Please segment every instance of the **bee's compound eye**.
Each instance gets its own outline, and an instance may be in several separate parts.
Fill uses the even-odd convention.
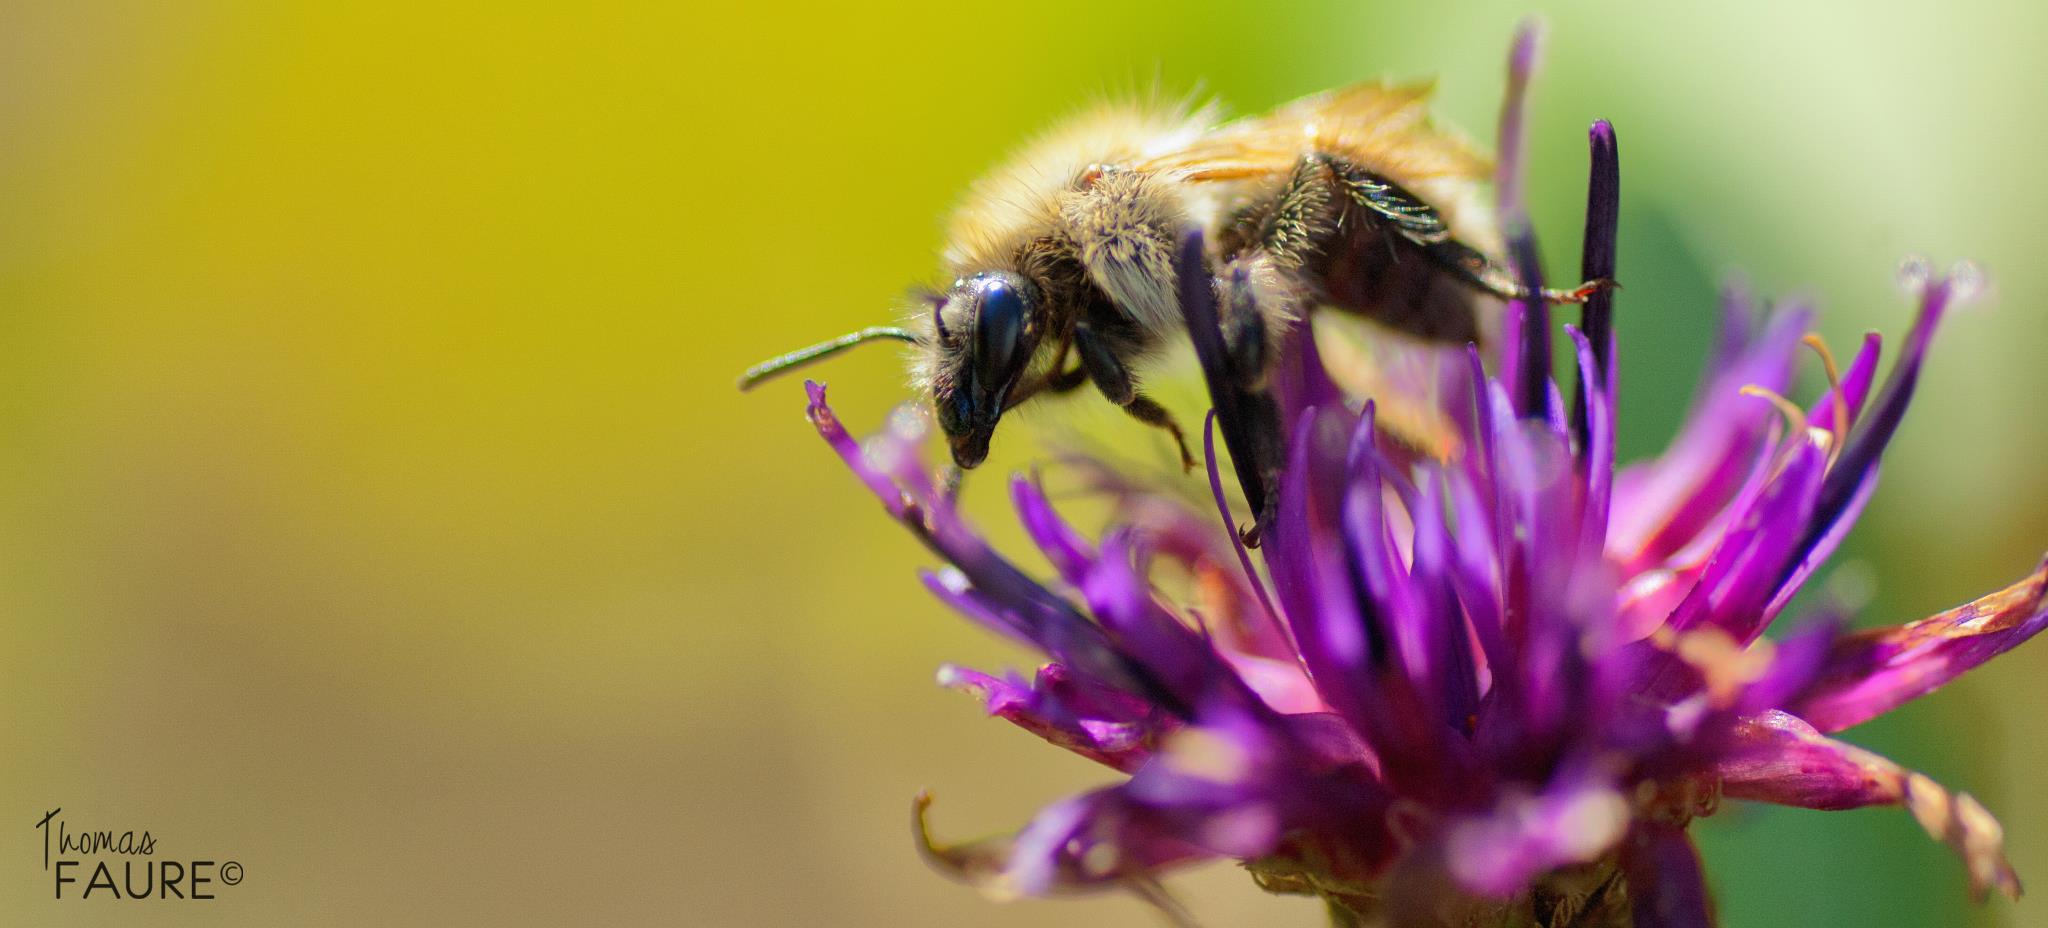
[[[979,370],[993,379],[1007,379],[1018,367],[1030,316],[1029,297],[1023,288],[1029,286],[1011,275],[992,275],[977,282],[980,299],[975,328],[975,353]]]

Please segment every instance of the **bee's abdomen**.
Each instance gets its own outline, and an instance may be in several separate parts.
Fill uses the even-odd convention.
[[[1431,258],[1425,248],[1399,235],[1384,223],[1365,220],[1347,222],[1325,242],[1323,252],[1308,265],[1324,303],[1362,314],[1382,324],[1428,340],[1455,344],[1479,340],[1476,304],[1483,296]]]

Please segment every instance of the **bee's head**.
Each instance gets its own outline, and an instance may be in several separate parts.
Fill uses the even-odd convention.
[[[935,306],[934,328],[940,369],[933,381],[933,398],[938,421],[946,434],[955,463],[964,470],[976,467],[986,458],[991,436],[1012,392],[1029,367],[1042,332],[1039,289],[1023,276],[1005,271],[987,271],[957,281],[944,300]]]

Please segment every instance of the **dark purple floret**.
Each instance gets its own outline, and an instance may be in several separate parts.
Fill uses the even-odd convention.
[[[1605,120],[1599,120],[1589,129],[1590,165],[1581,275],[1587,281],[1615,280],[1619,221],[1620,191],[1618,142],[1612,126]],[[1591,347],[1593,380],[1581,378],[1573,406],[1574,433],[1582,447],[1588,440],[1587,411],[1591,392],[1614,390],[1613,322],[1614,294],[1611,289],[1600,289],[1591,294],[1583,305],[1581,327]]]

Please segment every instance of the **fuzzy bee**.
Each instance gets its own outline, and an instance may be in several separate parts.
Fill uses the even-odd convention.
[[[870,340],[897,340],[913,344],[912,383],[930,397],[957,467],[971,469],[984,460],[1003,413],[1042,394],[1066,393],[1088,384],[1137,420],[1172,433],[1185,466],[1194,466],[1182,430],[1165,408],[1141,391],[1138,371],[1187,328],[1178,298],[1175,253],[1185,230],[1204,230],[1206,271],[1214,281],[1223,339],[1234,369],[1260,378],[1286,329],[1320,306],[1356,313],[1409,336],[1452,345],[1481,339],[1484,303],[1530,296],[1495,255],[1500,245],[1481,195],[1491,165],[1461,140],[1430,125],[1426,108],[1429,85],[1366,83],[1296,101],[1262,116],[1217,125],[1212,109],[1165,105],[1104,105],[1059,127],[974,185],[952,219],[943,258],[951,285],[919,295],[906,327],[875,326],[762,363],[744,373],[741,388]],[[1578,302],[1609,283],[1598,280],[1569,291],[1542,290],[1550,302]]]

